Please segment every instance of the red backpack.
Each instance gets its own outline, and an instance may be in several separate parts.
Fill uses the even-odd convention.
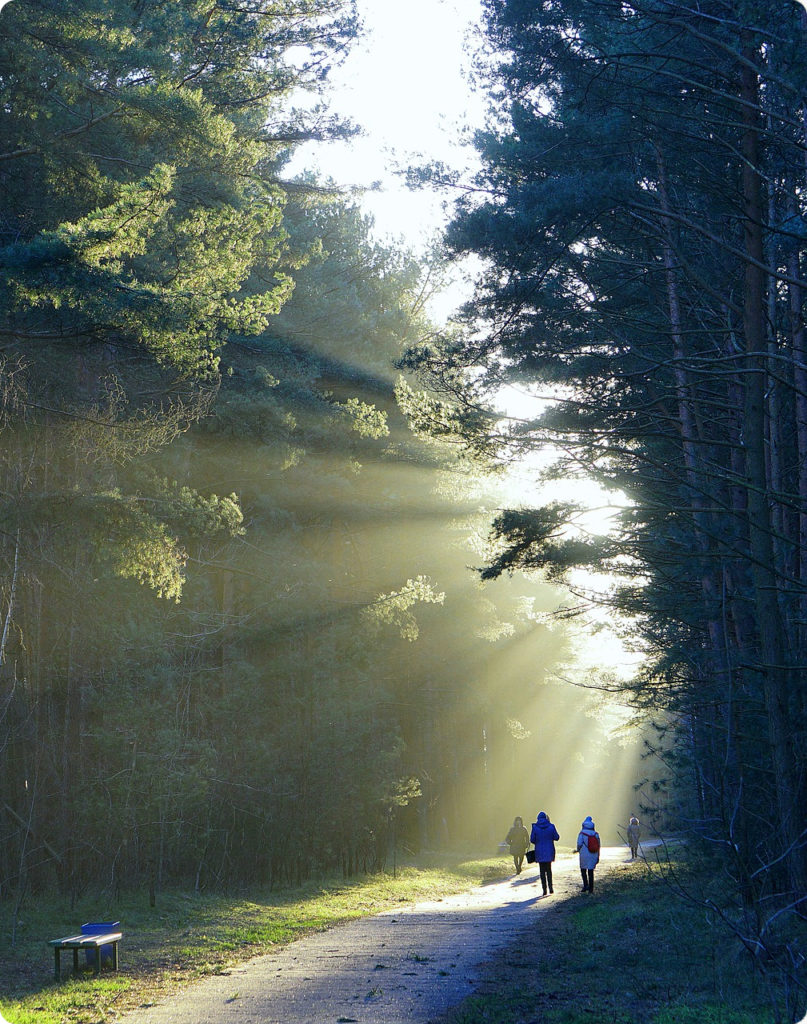
[[[594,833],[587,835],[587,848],[589,852],[596,853],[600,852],[600,841],[598,835]]]

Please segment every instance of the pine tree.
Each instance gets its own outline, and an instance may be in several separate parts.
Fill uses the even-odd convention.
[[[804,858],[800,756],[793,741],[804,730],[801,609],[804,601],[801,457],[800,311],[803,301],[804,22],[796,11],[758,3],[685,5],[664,2],[532,4],[516,0],[486,2],[490,125],[476,138],[484,169],[459,204],[446,241],[455,254],[477,253],[486,266],[475,297],[464,313],[467,335],[426,361],[432,374],[473,367],[473,403],[505,382],[556,387],[557,398],[543,416],[490,439],[517,452],[554,442],[562,452],[555,474],[588,476],[627,495],[630,502],[617,535],[597,544],[558,535],[575,511],[567,507],[506,512],[494,525],[507,550],[484,572],[490,578],[517,567],[541,568],[560,578],[574,566],[598,567],[624,580],[613,606],[627,612],[652,659],[634,687],[638,706],[667,709],[698,771],[703,829],[739,854],[730,870],[744,895],[777,891],[785,901],[803,892]],[[760,805],[775,808],[762,829],[755,825]]]

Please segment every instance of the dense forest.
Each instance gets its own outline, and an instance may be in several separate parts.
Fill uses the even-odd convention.
[[[593,537],[578,529],[574,502],[513,507],[498,514],[493,525],[500,546],[481,574],[491,580],[519,569],[542,570],[558,581],[587,569],[615,582],[612,588],[588,595],[630,623],[632,640],[648,656],[643,668],[625,683],[602,681],[655,720],[658,747],[669,769],[678,825],[714,854],[726,896],[745,912],[729,919],[755,957],[798,964],[804,957],[783,938],[782,923],[803,915],[807,878],[805,739],[807,718],[807,364],[805,251],[807,240],[807,15],[801,4],[750,0],[562,0],[484,0],[485,25],[477,72],[490,97],[489,120],[474,138],[483,167],[472,181],[436,165],[419,174],[459,196],[446,244],[456,257],[476,256],[483,269],[457,329],[441,341],[413,347],[407,363],[420,367],[437,396],[414,409],[437,433],[462,439],[471,451],[505,446],[515,457],[554,444],[558,458],[548,476],[595,479],[624,502],[612,534]],[[507,383],[544,399],[540,414],[501,428],[475,412]]]
[[[0,896],[18,907],[28,893],[54,887],[74,896],[92,885],[206,888],[297,881],[314,871],[378,869],[399,851],[467,842],[492,852],[516,813],[528,819],[574,776],[580,803],[562,808],[570,831],[591,807],[591,778],[605,762],[622,767],[598,805],[605,833],[630,812],[638,749],[617,736],[592,694],[552,682],[554,669],[573,660],[571,634],[550,619],[569,594],[536,574],[484,584],[475,570],[489,555],[488,525],[501,491],[451,442],[412,429],[395,394],[412,402],[420,384],[400,376],[402,355],[436,334],[425,307],[435,271],[399,248],[379,243],[357,204],[314,177],[286,173],[291,155],[305,141],[349,138],[355,127],[332,118],[325,106],[329,68],[346,54],[359,29],[350,0],[244,0],[240,4],[136,0],[13,0],[0,16],[0,262],[2,439],[0,481]]]
[[[807,237],[807,14],[795,3],[657,0],[484,0],[475,76],[489,95],[488,121],[474,136],[481,168],[472,179],[439,165],[412,171],[413,183],[446,189],[455,203],[441,258],[478,261],[476,291],[447,327],[431,322],[428,299],[440,268],[376,236],[357,202],[314,176],[288,170],[301,144],[348,138],[358,129],[327,112],[328,74],[361,33],[352,0],[244,0],[240,3],[14,0],[0,16],[0,308],[0,896],[13,906],[43,887],[76,895],[91,884],[214,887],[295,882],[320,869],[377,870],[402,851],[465,843],[492,852],[514,816],[549,810],[565,838],[590,811],[609,840],[634,809],[717,854],[726,889],[743,913],[729,918],[748,947],[778,962],[800,957],[780,928],[803,912],[807,867],[804,662],[807,657],[807,355],[804,254]],[[552,499],[556,483],[600,486],[620,509],[609,531],[595,532],[579,502]],[[605,621],[641,659],[626,673],[587,634]],[[532,397],[537,414],[502,416],[501,395],[512,388]],[[537,479],[513,499],[506,472],[514,462]]]

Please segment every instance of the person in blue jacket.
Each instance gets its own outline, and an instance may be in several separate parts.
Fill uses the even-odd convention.
[[[541,811],[531,829],[530,840],[535,845],[535,860],[538,864],[540,869],[540,878],[544,894],[553,893],[552,863],[556,854],[554,843],[560,838],[555,826],[550,820],[545,812]]]

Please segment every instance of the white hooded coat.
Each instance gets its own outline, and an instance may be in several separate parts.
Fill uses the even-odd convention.
[[[579,852],[579,864],[581,869],[593,869],[597,866],[599,859],[599,852],[592,852],[588,850],[588,836],[595,835],[599,841],[599,835],[596,831],[591,817],[587,817],[582,823],[581,830],[578,835],[576,847]]]

